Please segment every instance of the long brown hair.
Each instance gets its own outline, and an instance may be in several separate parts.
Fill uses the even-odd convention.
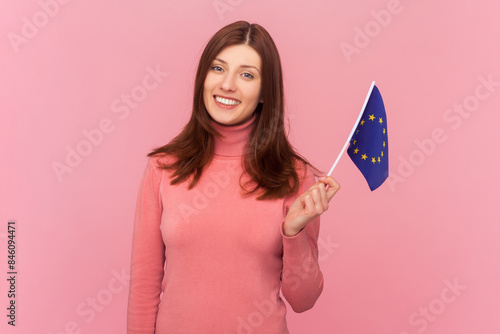
[[[210,163],[214,153],[213,136],[222,137],[210,124],[211,118],[206,109],[203,98],[204,82],[211,63],[224,48],[234,45],[245,44],[256,50],[262,61],[262,82],[261,90],[263,103],[259,103],[254,112],[256,114],[255,125],[251,131],[249,143],[243,161],[244,172],[251,178],[244,185],[240,185],[247,194],[253,194],[259,190],[264,192],[256,199],[266,199],[281,198],[298,191],[299,179],[297,168],[302,168],[296,163],[309,164],[317,174],[319,171],[293,149],[286,136],[284,129],[284,100],[281,62],[278,51],[270,35],[262,26],[244,21],[238,21],[224,27],[214,34],[206,46],[200,58],[195,80],[193,106],[191,118],[180,134],[173,139],[166,145],[154,149],[148,156],[166,154],[175,157],[175,161],[171,163],[160,163],[161,167],[167,170],[173,170],[171,184],[182,183],[192,176],[188,189],[195,186],[202,174],[204,167]]]

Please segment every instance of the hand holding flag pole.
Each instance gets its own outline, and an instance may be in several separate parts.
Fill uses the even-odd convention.
[[[388,176],[388,156],[387,123],[384,105],[379,90],[372,81],[369,91],[357,120],[344,146],[326,177],[322,178],[304,193],[293,201],[283,222],[283,234],[290,237],[296,235],[313,219],[328,209],[328,203],[340,188],[339,184],[330,176],[348,145],[347,152],[354,163],[362,173],[372,191],[379,187]]]
[[[337,165],[343,153],[349,144],[348,155],[364,176],[369,186],[372,191],[378,188],[388,177],[388,151],[387,128],[387,121],[384,104],[382,98],[374,80],[371,85],[360,112],[352,130],[345,144],[327,175],[329,177]]]

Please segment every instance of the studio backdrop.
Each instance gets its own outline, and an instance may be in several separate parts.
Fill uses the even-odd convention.
[[[319,261],[325,280],[323,292],[313,309],[296,315],[288,306],[287,319],[291,333],[339,334],[496,333],[500,331],[500,262],[498,196],[500,69],[498,6],[495,2],[407,0],[333,1],[195,0],[182,1],[6,0],[0,1],[0,255],[1,271],[0,298],[1,333],[97,334],[125,333],[133,221],[139,184],[146,164],[146,154],[176,136],[190,118],[195,72],[203,48],[215,31],[239,19],[261,24],[269,31],[280,51],[284,74],[287,131],[295,148],[326,174],[343,146],[362,105],[371,82],[376,81],[386,106],[389,147],[389,178],[373,193],[347,154],[343,156],[332,175],[343,186],[322,218],[319,240]],[[241,316],[250,332],[258,332],[258,318],[266,316],[257,307],[255,313]]]

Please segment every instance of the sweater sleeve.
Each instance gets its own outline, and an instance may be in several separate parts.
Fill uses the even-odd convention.
[[[150,158],[144,172],[138,193],[133,232],[131,266],[127,319],[128,334],[139,334],[154,333],[157,312],[160,299],[161,285],[164,274],[165,249],[160,230],[162,207],[160,196],[160,186],[163,173],[161,169],[155,168],[155,158]]]
[[[323,289],[323,275],[320,269],[318,261],[318,241],[320,226],[320,215],[310,222],[299,233],[292,237],[285,237],[283,227],[284,219],[281,224],[281,232],[283,239],[283,260],[282,283],[281,289],[284,296],[294,311],[298,313],[303,312],[312,308],[319,297]],[[285,217],[292,202],[315,183],[314,176],[309,166],[306,165],[304,174],[299,190],[295,196],[286,198],[284,202],[284,217]]]

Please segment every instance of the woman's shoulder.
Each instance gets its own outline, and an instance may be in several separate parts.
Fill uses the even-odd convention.
[[[309,163],[301,159],[295,158],[294,161],[295,170],[300,180],[302,180],[307,178],[314,177],[314,175],[312,167]]]
[[[171,155],[163,153],[159,153],[148,157],[148,164],[153,168],[156,170],[160,170],[164,169],[164,167],[172,164],[177,160]]]

